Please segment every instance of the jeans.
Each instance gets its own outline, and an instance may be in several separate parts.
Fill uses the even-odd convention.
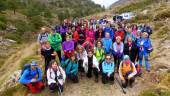
[[[148,70],[149,72],[150,68],[149,58],[149,54],[143,51],[140,51],[139,54],[139,63],[142,68],[142,64],[143,58],[144,56],[146,70]]]

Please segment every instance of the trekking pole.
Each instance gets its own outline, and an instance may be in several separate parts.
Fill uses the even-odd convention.
[[[119,81],[116,75],[116,78],[115,78],[122,90],[125,95],[126,93],[126,92],[122,85]]]

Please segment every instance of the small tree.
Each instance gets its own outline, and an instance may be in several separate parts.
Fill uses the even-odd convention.
[[[0,0],[0,12],[4,11],[5,9],[6,11],[6,0]]]
[[[8,0],[8,1],[7,5],[8,3],[7,7],[12,10],[13,10],[14,14],[16,13],[16,9],[17,9],[19,5],[19,1],[17,0]]]

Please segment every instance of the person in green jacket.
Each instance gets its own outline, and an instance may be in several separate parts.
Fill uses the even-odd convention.
[[[49,41],[52,48],[57,52],[59,60],[61,61],[61,51],[62,45],[61,47],[62,39],[62,38],[60,34],[55,32],[56,31],[54,31],[50,33],[48,37],[48,41]]]
[[[102,42],[101,41],[97,41],[96,44],[96,46],[94,50],[94,53],[99,63],[99,67],[101,72],[102,72],[102,63],[105,57],[104,55],[105,53],[103,48],[102,47]]]

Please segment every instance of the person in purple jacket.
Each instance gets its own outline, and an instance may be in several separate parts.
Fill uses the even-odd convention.
[[[64,43],[65,39],[66,33],[68,30],[68,28],[65,23],[64,24],[60,26],[60,35],[62,36],[62,40]]]
[[[66,42],[65,40],[62,44],[62,48],[64,52],[65,58],[70,58],[71,56],[72,53],[73,55],[74,51],[74,41],[68,37],[70,36],[68,35],[66,35]]]

